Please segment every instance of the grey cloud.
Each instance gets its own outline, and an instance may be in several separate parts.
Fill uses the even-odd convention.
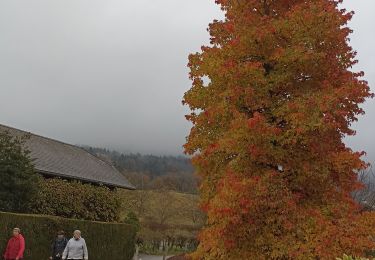
[[[0,1],[0,123],[6,124],[72,143],[115,148],[124,151],[164,154],[180,154],[190,125],[183,119],[188,110],[181,105],[182,95],[190,86],[186,64],[188,54],[199,50],[200,46],[208,42],[207,24],[215,18],[222,18],[222,13],[212,0],[136,0],[67,0],[61,1],[39,0]],[[373,59],[375,40],[371,28],[375,18],[370,12],[375,6],[372,0],[348,1],[347,7],[358,11],[351,25],[355,31],[352,37],[352,44],[359,52],[360,63],[357,68],[364,70],[371,85],[375,80]],[[355,126],[358,131],[358,137],[348,139],[348,143],[356,149],[367,150],[370,158],[375,162],[374,140],[371,133],[375,131],[375,123],[371,119],[375,113],[375,104],[369,101],[366,105],[367,115]]]

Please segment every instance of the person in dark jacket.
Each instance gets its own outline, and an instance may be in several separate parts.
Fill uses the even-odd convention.
[[[50,259],[55,260],[60,260],[62,259],[62,255],[68,242],[67,238],[65,237],[65,233],[64,231],[60,231],[57,233],[57,237],[54,240],[52,244],[51,249],[52,253]]]
[[[23,259],[23,255],[25,248],[25,242],[24,238],[21,234],[21,230],[18,228],[14,228],[13,231],[13,235],[11,239],[8,242],[5,253],[4,254],[4,259],[9,260],[19,260]]]

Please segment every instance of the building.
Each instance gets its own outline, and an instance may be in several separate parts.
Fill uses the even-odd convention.
[[[24,147],[30,151],[30,156],[33,160],[34,165],[37,172],[46,177],[58,177],[70,180],[78,180],[86,183],[99,184],[112,188],[136,189],[127,180],[116,168],[94,155],[79,147],[52,139],[0,124],[0,132],[6,132],[13,136],[18,137],[28,135]]]

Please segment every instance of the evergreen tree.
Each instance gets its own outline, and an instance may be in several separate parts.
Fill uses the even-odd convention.
[[[21,212],[28,212],[29,204],[36,194],[38,190],[40,179],[39,175],[35,173],[33,164],[28,151],[23,148],[26,137],[12,137],[8,132],[0,132],[0,211]]]

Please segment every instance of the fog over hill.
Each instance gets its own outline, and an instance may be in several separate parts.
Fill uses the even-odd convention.
[[[182,155],[182,146],[191,126],[183,117],[188,111],[181,103],[184,92],[188,90],[191,84],[188,78],[187,59],[189,53],[199,51],[201,46],[210,42],[206,27],[214,19],[221,19],[223,14],[213,0],[136,0],[67,0],[61,1],[39,0],[0,1],[0,123],[4,124],[74,144],[84,144],[97,147],[106,147],[123,152],[164,155]],[[352,69],[365,71],[367,80],[373,88],[375,81],[375,36],[373,32],[375,0],[352,1],[346,0],[344,6],[357,12],[350,25],[354,30],[350,42],[358,53],[359,65]],[[375,161],[375,120],[375,101],[369,101],[364,106],[366,113],[354,127],[359,131],[356,137],[347,139],[348,144],[356,150],[368,151],[368,161]]]

